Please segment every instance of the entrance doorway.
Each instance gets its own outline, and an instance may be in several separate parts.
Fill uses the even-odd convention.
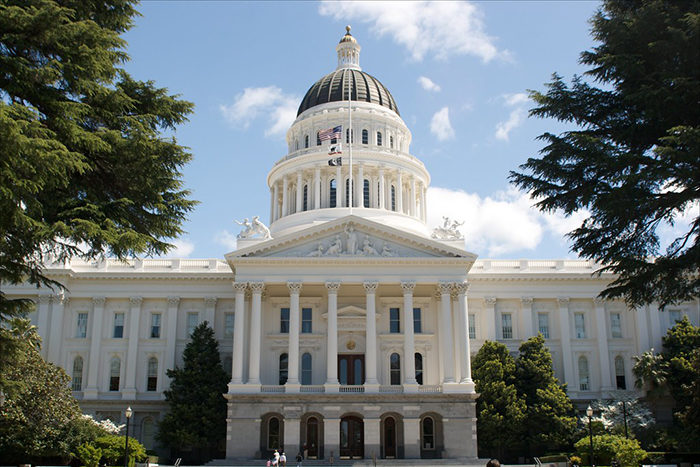
[[[396,423],[394,417],[389,417],[384,420],[384,457],[387,458],[392,459],[397,457],[397,439]]]
[[[364,456],[364,429],[363,422],[359,417],[349,416],[341,419],[340,428],[340,457],[348,459],[362,459]]]
[[[311,459],[318,459],[319,433],[319,423],[317,418],[312,417],[307,420],[306,425],[306,444],[305,442],[306,450],[305,457]]]
[[[365,375],[364,372],[364,354],[354,355],[344,354],[338,356],[338,380],[341,385],[360,385],[364,384]]]

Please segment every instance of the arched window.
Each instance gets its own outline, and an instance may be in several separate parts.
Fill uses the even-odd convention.
[[[427,417],[422,420],[421,426],[421,430],[422,450],[434,450],[435,448],[434,437],[435,439],[435,432],[434,421],[431,417]]]
[[[304,140],[304,148],[309,148],[309,135],[305,135]]]
[[[304,185],[303,190],[303,211],[307,211],[308,209],[308,185]]]
[[[625,368],[624,364],[624,360],[622,356],[617,356],[614,361],[615,370],[616,378],[616,385],[617,389],[625,390],[626,388]]]
[[[280,421],[278,417],[273,417],[269,419],[268,424],[267,448],[270,450],[279,449],[280,447]]]
[[[112,357],[110,364],[110,370],[109,391],[119,391],[120,381],[120,368],[121,366],[119,357]]]
[[[294,145],[295,146],[295,150],[298,150],[299,148],[299,142],[296,138],[295,140]]]
[[[330,192],[330,206],[331,208],[336,207],[337,203],[337,183],[335,179],[332,179],[329,184]]]
[[[80,356],[76,356],[73,363],[72,380],[72,391],[81,391],[82,389],[83,358]]]
[[[390,385],[400,385],[401,383],[400,357],[398,353],[392,353],[390,357]]]
[[[363,183],[363,205],[366,209],[370,207],[370,184],[369,180],[365,179]]]
[[[382,133],[378,131],[376,136],[377,138],[377,146],[382,146]]]
[[[301,385],[312,385],[312,357],[310,353],[303,353],[301,361]]]
[[[392,211],[396,211],[396,189],[394,185],[391,185],[391,209]]]
[[[363,129],[362,132],[362,144],[368,144],[368,131],[367,129]]]
[[[390,148],[393,149],[394,147],[394,139],[393,135],[390,135],[389,142],[390,140]]]
[[[286,384],[288,377],[288,353],[282,353],[279,358],[279,385],[283,385]]]
[[[317,132],[317,146],[320,146],[321,145],[320,132]]]
[[[588,362],[585,356],[580,356],[578,362],[579,380],[579,384],[580,390],[584,391],[588,391],[590,389],[589,372]]]
[[[423,385],[423,358],[421,353],[415,353],[415,378],[417,382],[419,385]]]
[[[147,389],[147,391],[156,391],[157,385],[158,361],[155,357],[151,357],[148,361]]]

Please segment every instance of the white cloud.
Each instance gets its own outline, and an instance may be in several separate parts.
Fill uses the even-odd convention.
[[[434,114],[431,120],[430,129],[432,133],[436,136],[439,141],[445,141],[454,138],[454,131],[451,125],[449,117],[449,111],[448,107],[444,107]]]
[[[284,135],[295,119],[300,97],[286,94],[276,86],[247,88],[236,96],[233,103],[229,105],[220,105],[220,110],[225,119],[234,126],[247,129],[253,120],[267,116],[269,125],[265,131],[265,136],[273,136]]]
[[[169,251],[167,255],[168,258],[185,258],[189,256],[194,251],[195,247],[194,243],[188,240],[182,239],[178,239],[172,242],[174,248]]]
[[[526,93],[515,93],[513,94],[505,94],[501,97],[503,97],[507,106],[513,106],[526,103],[530,99]]]
[[[431,92],[439,92],[441,89],[441,87],[435,83],[429,78],[424,76],[420,76],[418,79],[418,83],[422,86],[424,90]]]
[[[534,203],[528,194],[520,192],[511,186],[507,191],[500,191],[486,197],[473,193],[430,186],[427,193],[428,223],[430,227],[441,225],[443,215],[454,220],[466,221],[459,229],[465,235],[467,249],[471,251],[485,252],[487,256],[493,257],[524,250],[535,250],[548,232],[560,238],[579,224],[588,213],[582,212],[568,218],[559,213],[545,214],[532,207]]]
[[[235,234],[233,234],[226,230],[224,230],[216,233],[214,237],[214,241],[219,244],[224,246],[230,251],[237,250],[237,238]]]
[[[509,140],[509,133],[515,128],[521,125],[525,121],[526,112],[524,108],[519,108],[512,110],[507,121],[503,122],[499,122],[496,126],[495,138],[502,140],[507,141]]]
[[[419,61],[429,54],[441,60],[453,55],[471,55],[476,56],[487,62],[497,57],[508,58],[508,52],[499,50],[494,44],[494,38],[486,34],[482,11],[474,4],[462,1],[442,2],[417,1],[401,2],[378,2],[371,1],[343,2],[324,0],[319,6],[319,14],[326,16],[331,16],[337,20],[349,21],[354,20],[371,24],[372,30],[380,36],[389,35],[397,43],[405,47],[413,59]]]

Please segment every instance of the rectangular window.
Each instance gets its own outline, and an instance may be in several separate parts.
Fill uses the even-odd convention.
[[[502,320],[502,339],[512,339],[513,337],[512,319],[512,315],[507,313],[501,314]]]
[[[549,329],[549,321],[547,313],[538,313],[538,327],[539,331],[545,339],[550,338]]]
[[[302,308],[302,320],[301,333],[312,333],[312,308]]]
[[[161,313],[151,313],[151,327],[150,338],[160,338],[161,332]]]
[[[574,313],[575,323],[575,334],[577,339],[585,339],[586,337],[585,326],[584,313]]]
[[[113,338],[123,338],[124,324],[124,313],[115,313],[114,317],[114,321]]]
[[[76,338],[86,338],[87,334],[87,327],[88,313],[78,313],[76,333]]]
[[[610,317],[611,321],[611,336],[614,338],[621,338],[622,336],[621,322],[621,318],[619,313],[611,313]]]
[[[281,308],[280,311],[280,333],[289,333],[289,314],[290,312],[289,308]]]
[[[413,311],[413,315],[414,333],[422,333],[421,308],[414,308]]]
[[[476,339],[476,319],[474,314],[469,314],[468,321],[468,326],[469,338],[472,339]]]
[[[234,333],[234,320],[235,316],[234,313],[225,313],[224,316],[224,337],[232,337]]]
[[[190,312],[188,313],[187,314],[187,337],[191,336],[198,324],[198,313],[196,312]]]
[[[400,333],[400,308],[390,308],[390,333]]]
[[[673,326],[682,319],[680,310],[670,310],[669,313],[669,317],[670,325]]]

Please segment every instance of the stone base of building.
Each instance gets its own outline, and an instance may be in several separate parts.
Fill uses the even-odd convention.
[[[333,395],[321,393],[296,393],[292,394],[225,394],[228,401],[226,451],[226,459],[270,458],[276,449],[286,453],[289,462],[301,451],[307,459],[477,459],[476,408],[477,394],[368,394],[362,393]]]

